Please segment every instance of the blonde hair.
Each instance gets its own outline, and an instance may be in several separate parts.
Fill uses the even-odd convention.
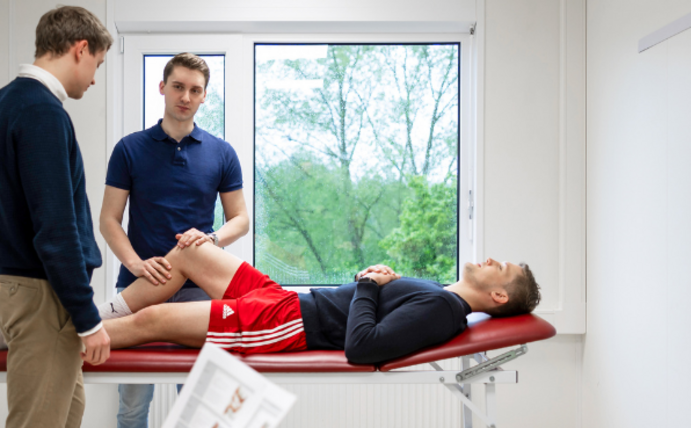
[[[113,38],[101,21],[91,12],[81,7],[71,6],[62,6],[45,13],[40,19],[36,28],[35,57],[39,58],[49,53],[59,57],[66,53],[75,42],[82,40],[87,40],[90,54],[94,55],[98,52],[110,49],[113,42]]]

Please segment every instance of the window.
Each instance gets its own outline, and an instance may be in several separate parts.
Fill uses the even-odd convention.
[[[380,262],[388,264],[401,274],[451,283],[458,279],[459,221],[460,44],[259,44],[255,45],[255,110],[254,265],[281,284],[341,284],[352,280],[354,273],[366,266]]]

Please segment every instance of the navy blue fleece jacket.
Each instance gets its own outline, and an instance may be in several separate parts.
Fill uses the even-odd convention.
[[[343,349],[349,362],[366,364],[379,363],[409,354],[430,346],[442,343],[461,333],[467,326],[466,316],[471,312],[470,307],[460,296],[444,289],[442,285],[433,281],[404,277],[381,286],[370,283],[349,283],[336,288],[316,288],[299,296],[308,349]]]

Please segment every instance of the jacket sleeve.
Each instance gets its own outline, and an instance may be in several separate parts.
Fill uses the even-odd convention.
[[[377,323],[377,312],[379,293],[379,288],[376,284],[366,283],[359,283],[351,303],[348,317],[345,344],[345,353],[348,360],[354,363],[366,364],[377,363],[400,357],[446,340],[453,334],[452,327],[454,323],[446,302],[439,298],[422,295],[412,298],[389,314]]]
[[[34,234],[33,245],[42,263],[50,283],[62,304],[71,316],[77,332],[84,332],[96,326],[101,321],[93,301],[93,293],[82,250],[74,202],[75,185],[70,164],[70,152],[79,148],[71,146],[73,129],[67,113],[58,106],[39,105],[32,107],[32,111],[19,114],[15,128],[16,155],[24,194],[29,208]]]

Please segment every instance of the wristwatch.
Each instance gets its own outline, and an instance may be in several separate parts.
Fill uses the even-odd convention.
[[[359,278],[357,282],[360,283],[372,283],[376,285],[378,285],[378,283],[373,279],[369,277],[364,276],[360,278]]]
[[[212,232],[207,234],[210,238],[212,238],[214,245],[218,247],[219,245],[219,239],[216,233]]]

